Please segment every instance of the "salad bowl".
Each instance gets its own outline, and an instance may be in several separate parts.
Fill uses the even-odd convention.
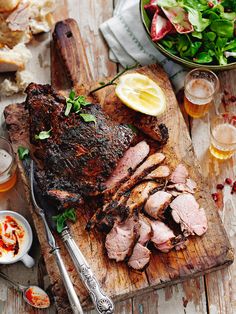
[[[159,41],[154,41],[152,40],[151,31],[152,17],[150,17],[144,7],[150,3],[150,0],[140,0],[140,13],[142,22],[146,32],[150,40],[156,48],[157,49],[166,56],[176,62],[186,67],[191,68],[206,68],[215,71],[226,70],[236,68],[236,62],[230,62],[226,64],[217,64],[199,63],[183,58],[180,56],[173,53],[167,49],[166,48],[161,42],[161,40]],[[204,30],[202,32],[204,35]],[[236,42],[236,38],[235,36],[235,40]],[[231,60],[233,60],[232,57]]]

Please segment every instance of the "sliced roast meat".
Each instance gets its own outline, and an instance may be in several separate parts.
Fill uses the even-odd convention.
[[[115,259],[117,262],[122,261],[128,256],[131,254],[137,237],[138,222],[136,221],[134,217],[129,218],[123,222],[116,222],[113,227],[111,231],[107,234],[105,242],[105,246],[107,250],[108,257],[111,259]]]
[[[168,129],[165,124],[158,124],[158,121],[156,117],[148,115],[143,115],[139,114],[141,115],[137,115],[137,119],[134,123],[135,126],[144,133],[146,134],[156,141],[162,146],[166,144],[169,138]]]
[[[183,164],[179,164],[173,172],[170,179],[172,183],[178,183],[185,184],[186,182],[187,177],[189,176],[188,172],[186,168]]]
[[[150,196],[147,201],[144,208],[145,212],[150,216],[156,219],[162,219],[165,210],[170,203],[172,198],[172,195],[169,193],[162,191],[157,191],[157,192]]]
[[[147,156],[149,154],[150,148],[148,144],[144,141],[142,141],[133,147],[130,147],[125,153],[118,163],[117,166],[108,179],[105,183],[106,187],[105,193],[108,194],[112,193],[116,187],[120,185],[132,172]]]
[[[138,242],[143,245],[144,245],[151,240],[152,230],[150,220],[148,218],[141,214],[139,214],[139,222],[140,226],[139,231],[139,237]]]
[[[187,178],[186,183],[186,185],[189,190],[190,191],[192,191],[189,193],[195,193],[197,186],[196,182],[190,178]]]
[[[170,175],[170,170],[168,166],[163,165],[162,167],[162,165],[158,167],[148,174],[144,179],[147,180],[153,180],[157,179],[166,178]]]
[[[129,190],[142,179],[159,164],[165,159],[165,155],[157,152],[149,156],[135,171],[128,181],[127,181],[122,185],[121,186],[113,197],[113,199],[119,199],[119,197]]]
[[[128,264],[130,267],[136,270],[142,270],[149,262],[151,253],[149,249],[145,247],[141,244],[140,243],[136,243],[133,250],[132,254],[129,259]]]
[[[128,199],[126,203],[126,206],[130,208],[130,211],[133,211],[135,209],[140,207],[145,203],[149,196],[152,191],[159,187],[159,185],[157,182],[151,181],[146,181],[148,182],[143,182],[133,188]]]
[[[154,244],[157,249],[161,251],[166,253],[170,251],[174,246],[173,241],[175,238],[175,236],[173,232],[167,225],[160,221],[151,221],[151,225],[153,233],[151,240]]]
[[[145,181],[134,187],[130,194],[131,195],[122,195],[118,201],[114,200],[110,202],[105,204],[102,209],[97,212],[90,220],[87,225],[87,230],[91,230],[94,225],[101,230],[110,230],[112,227],[115,221],[125,220],[128,216],[132,216],[135,210],[141,207],[145,202],[152,191],[159,187],[159,183],[152,181]]]
[[[205,212],[203,208],[199,208],[199,205],[193,195],[188,193],[186,193],[178,196],[171,202],[170,206],[172,209],[172,216],[175,221],[180,224],[182,232],[186,236],[196,234],[200,236],[206,232],[207,228],[207,220]]]

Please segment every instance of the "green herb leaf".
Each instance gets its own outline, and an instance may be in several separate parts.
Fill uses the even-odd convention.
[[[90,114],[85,114],[81,113],[80,115],[83,119],[85,122],[92,122],[96,123],[96,119],[94,115]]]
[[[51,134],[50,134],[52,129],[51,129],[47,131],[42,131],[37,135],[35,135],[35,139],[38,140],[42,140],[50,138]]]
[[[58,234],[59,232],[60,234],[65,226],[66,221],[69,220],[73,222],[77,221],[76,220],[76,213],[74,208],[70,208],[72,209],[68,209],[63,213],[56,216],[53,216],[52,219],[56,222],[57,230]]]
[[[86,106],[91,105],[91,103],[86,101],[85,96],[80,96],[74,97],[76,96],[75,91],[71,90],[70,95],[69,93],[69,98],[66,99],[66,105],[65,116],[68,116],[70,113],[72,111],[76,113],[80,112],[81,106]]]
[[[18,149],[18,153],[20,160],[24,160],[25,158],[29,156],[29,149],[22,146],[19,146]]]
[[[99,82],[100,85],[103,86],[105,85],[105,82]]]
[[[66,105],[65,116],[68,116],[72,108],[73,104],[71,102],[67,102]]]
[[[74,90],[71,90],[69,96],[69,97],[72,101],[73,99],[74,101],[75,95],[76,94]]]

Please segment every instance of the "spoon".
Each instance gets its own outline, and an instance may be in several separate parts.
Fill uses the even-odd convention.
[[[36,308],[48,308],[50,305],[50,301],[49,297],[46,292],[37,286],[32,285],[27,287],[27,286],[22,285],[13,281],[5,274],[0,271],[0,277],[11,283],[15,288],[23,293],[23,297],[26,302],[30,305]]]

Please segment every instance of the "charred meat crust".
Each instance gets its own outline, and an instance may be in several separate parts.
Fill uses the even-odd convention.
[[[118,162],[130,145],[135,136],[131,129],[127,126],[118,124],[114,122],[102,111],[100,106],[96,104],[92,104],[81,109],[81,113],[93,115],[96,119],[96,123],[92,122],[86,123],[78,113],[71,113],[67,118],[65,115],[66,101],[64,97],[60,96],[50,85],[43,85],[31,83],[26,90],[27,96],[26,103],[26,107],[29,111],[30,135],[31,142],[37,147],[37,151],[34,155],[42,160],[43,168],[43,172],[37,176],[41,186],[45,195],[48,195],[48,190],[56,190],[67,191],[71,193],[79,192],[82,196],[100,194],[105,188],[105,182],[116,166]],[[52,129],[50,138],[45,140],[35,140],[35,134]]]

